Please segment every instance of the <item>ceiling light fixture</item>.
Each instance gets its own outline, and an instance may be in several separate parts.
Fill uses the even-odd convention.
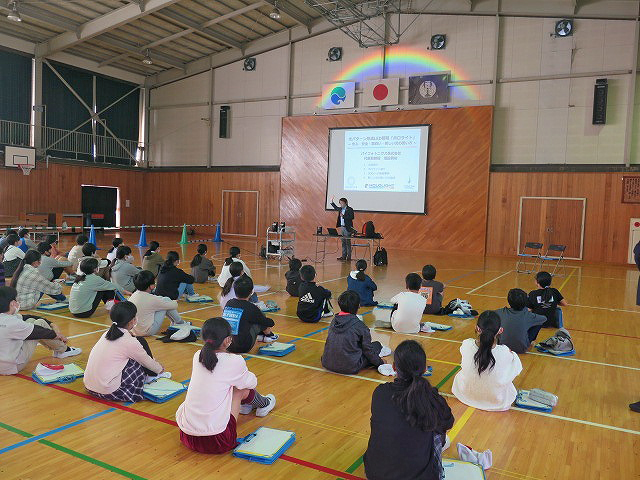
[[[17,1],[14,1],[9,4],[9,9],[10,7],[11,11],[7,16],[7,19],[16,22],[21,22],[22,20],[21,16],[18,10],[18,6]]]
[[[149,49],[148,48],[145,52],[145,55],[142,61],[143,64],[147,65],[151,65],[153,64],[153,60],[151,58],[149,53]]]
[[[273,10],[269,13],[269,17],[274,20],[278,20],[282,17],[281,16],[279,9],[277,7],[277,1],[275,1]]]

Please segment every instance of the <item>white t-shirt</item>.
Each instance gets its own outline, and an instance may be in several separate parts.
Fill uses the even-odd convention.
[[[228,279],[231,278],[231,274],[229,273],[229,269],[230,265],[224,264],[217,280],[220,286],[223,287]],[[247,276],[251,277],[251,273],[249,269],[245,263],[240,259],[237,258],[232,261],[241,263],[243,266],[243,271]]]
[[[5,375],[18,374],[17,365],[26,363],[29,359],[27,354],[22,349],[26,338],[33,332],[34,325],[23,320],[21,314],[11,315],[3,312],[0,316],[0,374]]]
[[[225,430],[230,419],[233,394],[233,388],[244,389],[254,389],[257,385],[257,377],[248,370],[245,360],[239,355],[228,353],[217,353],[218,362],[212,372],[208,370],[199,362],[200,349],[193,355],[193,363],[192,374],[185,400],[178,408],[176,414],[176,420],[180,430],[189,435],[196,436],[207,436],[219,434]]]
[[[418,293],[407,291],[398,294],[393,297],[390,302],[399,306],[392,314],[391,319],[392,326],[394,330],[400,333],[418,333],[420,330],[420,323],[426,303],[426,299]]]
[[[17,258],[23,259],[25,255],[25,252],[24,252],[19,248],[14,245],[10,245],[7,249],[4,254],[4,261],[12,261],[16,259]]]
[[[516,398],[517,390],[513,384],[513,380],[522,370],[522,364],[517,354],[504,345],[497,345],[491,350],[496,362],[493,368],[485,371],[479,376],[474,356],[478,349],[475,339],[467,339],[462,342],[460,350],[462,356],[461,369],[454,378],[452,393],[464,404],[486,411],[501,411],[508,410]]]

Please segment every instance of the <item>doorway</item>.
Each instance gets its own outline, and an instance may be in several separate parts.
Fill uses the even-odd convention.
[[[81,204],[83,216],[89,224],[84,226],[90,226],[91,222],[96,227],[114,227],[118,226],[119,189],[116,187],[82,185],[82,197]]]
[[[222,190],[222,233],[231,235],[258,237],[258,221],[259,191],[248,191]]]

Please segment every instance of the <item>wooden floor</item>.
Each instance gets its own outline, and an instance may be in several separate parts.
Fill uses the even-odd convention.
[[[285,479],[365,478],[361,458],[368,441],[371,393],[376,386],[388,380],[373,370],[354,376],[341,376],[325,371],[319,362],[329,323],[303,324],[295,318],[296,300],[283,293],[285,267],[266,268],[266,262],[252,254],[261,245],[241,240],[245,260],[252,270],[255,282],[273,286],[263,299],[275,300],[283,310],[271,315],[283,342],[295,342],[297,349],[285,358],[250,356],[248,366],[259,377],[259,392],[276,394],[278,407],[267,417],[241,416],[237,433],[244,435],[262,425],[296,431],[297,441],[273,466],[264,466],[227,456],[212,457],[191,452],[180,444],[173,416],[183,396],[163,404],[144,402],[127,406],[100,401],[87,395],[81,381],[53,387],[37,385],[29,377],[38,360],[51,360],[46,349],[38,346],[34,359],[20,375],[0,378],[0,478],[131,478],[180,479],[184,478]],[[449,434],[454,444],[444,455],[455,458],[457,442],[493,452],[494,467],[486,473],[489,479],[640,479],[640,415],[630,412],[627,404],[640,400],[640,309],[634,305],[638,272],[632,267],[577,265],[553,281],[571,305],[564,309],[565,325],[573,334],[577,355],[561,358],[535,353],[522,355],[523,371],[516,381],[517,388],[543,388],[560,396],[553,415],[513,409],[503,413],[488,413],[466,407],[450,395],[453,374],[458,367],[460,341],[473,335],[475,321],[440,317],[434,321],[454,325],[453,331],[410,335],[375,330],[373,337],[393,347],[406,338],[418,339],[426,349],[433,372],[431,383],[440,387],[454,413],[457,422]],[[404,276],[430,262],[438,267],[438,279],[446,283],[445,298],[464,297],[479,311],[504,307],[507,289],[517,286],[527,291],[534,288],[532,276],[515,273],[513,259],[407,251],[389,251],[390,265],[368,270],[379,286],[377,298],[384,301],[403,289]],[[75,319],[66,309],[43,315],[57,322],[71,339],[70,344],[84,348],[83,355],[66,360],[85,366],[89,351],[109,322],[102,306],[91,319]],[[199,347],[194,344],[166,344],[151,341],[154,354],[179,382],[189,379],[192,354]],[[345,289],[350,266],[337,263],[335,254],[317,266],[318,280],[336,296]],[[179,310],[196,325],[221,312],[218,306],[181,303]],[[161,254],[178,247],[179,234],[147,234],[161,243]],[[219,269],[229,244],[209,244]],[[362,308],[365,322],[371,326],[377,315],[388,316],[389,312]],[[220,288],[215,284],[196,286],[196,292],[217,297]],[[181,251],[185,270],[196,248],[192,244]],[[99,247],[108,247],[112,236],[98,235]],[[137,243],[135,233],[122,234],[128,244]],[[62,245],[69,249],[73,238],[63,236]],[[543,340],[554,332],[548,328],[540,333]]]

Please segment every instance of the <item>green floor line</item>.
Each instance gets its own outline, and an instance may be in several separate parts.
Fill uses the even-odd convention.
[[[146,478],[129,472],[76,451],[50,441],[42,439],[37,442],[80,459],[133,480],[146,480]],[[33,437],[34,435],[4,423],[0,422],[0,427],[6,430],[28,438]]]
[[[456,373],[462,368],[459,366],[455,366],[435,387],[439,389],[440,388]]]

